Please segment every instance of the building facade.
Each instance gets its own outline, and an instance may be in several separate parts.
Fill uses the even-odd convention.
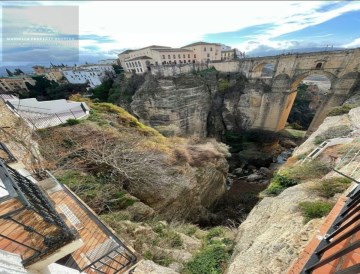
[[[26,85],[26,83],[32,84],[30,85],[35,85],[35,80],[28,76],[22,75],[18,75],[20,76],[2,77],[0,79],[0,89],[6,92],[13,92],[23,90],[29,91]]]
[[[110,77],[115,77],[115,72],[112,65],[85,65],[66,69],[63,70],[63,74],[66,79],[69,83],[76,84],[84,84],[88,83],[91,88],[101,85],[102,82]]]
[[[118,59],[125,72],[141,74],[151,70],[151,66],[168,65],[177,65],[193,63],[197,64],[201,64],[213,61],[222,60],[222,51],[225,50],[229,51],[231,47],[222,44],[202,42],[196,42],[198,43],[193,43],[180,48],[174,48],[154,45],[136,50],[126,50],[118,55]]]

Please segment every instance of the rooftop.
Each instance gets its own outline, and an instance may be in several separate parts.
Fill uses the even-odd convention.
[[[152,59],[150,57],[146,56],[138,56],[140,57],[136,57],[129,59],[124,60],[126,61],[130,61],[141,60],[145,60]]]
[[[192,51],[187,49],[181,48],[169,48],[167,49],[154,49],[155,51],[164,52],[176,52],[180,51],[183,52],[192,52]]]
[[[190,44],[187,45],[182,47],[182,48],[194,46],[201,45],[212,45],[221,46],[221,44],[217,43],[212,43],[200,41],[198,42],[197,42]]]

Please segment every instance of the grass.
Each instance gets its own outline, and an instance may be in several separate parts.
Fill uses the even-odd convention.
[[[319,182],[314,188],[320,196],[327,199],[332,198],[335,194],[339,193],[343,193],[350,185],[352,181],[348,179],[343,177],[333,177],[335,178],[325,179]]]
[[[313,161],[306,162],[302,164],[292,166],[292,167],[285,169],[283,169],[280,173],[287,177],[291,179],[294,179],[300,181],[305,181],[311,179],[317,179],[322,177],[331,171],[331,168],[328,163],[318,160],[311,160]]]
[[[298,184],[298,180],[289,178],[285,175],[279,174],[279,173],[275,175],[271,181],[268,187],[264,192],[265,194],[270,195],[278,195],[284,190],[287,188]]]
[[[343,104],[345,105],[335,107],[326,115],[329,116],[336,116],[344,114],[346,114],[352,109],[358,107],[357,105],[349,104]]]
[[[303,202],[299,203],[299,207],[301,211],[304,218],[304,222],[306,223],[312,219],[324,217],[324,216],[328,215],[331,210],[333,206],[334,205],[330,203],[325,201],[312,201],[314,202],[306,201],[308,202]]]
[[[304,130],[300,130],[288,128],[284,129],[284,131],[290,135],[290,137],[297,139],[301,139],[305,137],[306,131]]]
[[[232,251],[232,241],[227,238],[220,238],[226,234],[221,227],[214,227],[208,231],[207,235],[203,239],[203,246],[201,250],[192,258],[192,260],[186,263],[182,272],[182,274],[219,274],[224,272]]]
[[[79,124],[81,122],[79,120],[75,119],[69,119],[65,122],[68,123],[66,124],[70,126]]]
[[[341,137],[346,136],[351,132],[351,128],[349,126],[345,125],[339,125],[341,126],[336,126],[328,128],[326,131],[316,136],[314,140],[314,144],[317,145],[318,145],[325,141],[329,139]]]

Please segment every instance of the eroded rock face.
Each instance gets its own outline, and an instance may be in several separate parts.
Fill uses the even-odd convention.
[[[150,76],[145,83],[136,93],[131,104],[131,108],[134,114],[139,117],[141,121],[153,127],[166,135],[181,134],[195,135],[203,137],[207,135],[207,117],[211,106],[212,88],[207,85],[197,77],[190,74],[174,78],[164,79],[156,79]]]
[[[134,274],[179,274],[179,272],[177,272],[170,268],[165,267],[158,265],[152,261],[148,260],[142,260],[144,261],[140,261],[131,273]],[[126,273],[130,273],[130,270],[129,272]]]
[[[266,197],[253,209],[245,221],[240,225],[236,240],[236,244],[233,255],[226,274],[269,273],[285,273],[293,261],[298,255],[300,250],[308,243],[321,220],[317,219],[311,221],[304,225],[302,216],[297,206],[299,202],[311,200],[315,198],[314,194],[309,189],[313,183],[305,183],[287,189],[276,197]]]
[[[196,75],[188,74],[175,77],[163,78],[148,77],[144,85],[135,93],[131,107],[133,113],[143,122],[155,128],[166,135],[194,135],[204,137],[208,136],[219,137],[226,131],[246,129],[252,126],[258,115],[260,108],[264,91],[269,86],[261,80],[247,80],[239,75],[232,75],[233,79],[227,79],[227,77],[214,74],[207,77],[201,77]],[[220,81],[227,83],[225,88],[221,88]]]

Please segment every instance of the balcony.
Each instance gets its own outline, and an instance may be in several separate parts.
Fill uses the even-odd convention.
[[[103,273],[110,274],[121,273],[135,264],[137,259],[135,255],[107,226],[103,224],[92,210],[67,188],[57,181],[49,172],[45,171],[40,174],[25,177],[9,166],[2,159],[0,161],[0,249],[11,253],[20,255],[24,266],[36,269],[40,269],[54,262],[84,273]]]

